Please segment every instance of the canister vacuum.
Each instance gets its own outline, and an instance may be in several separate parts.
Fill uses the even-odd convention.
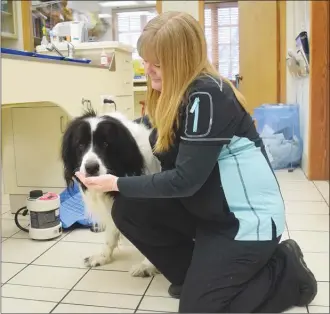
[[[58,194],[50,192],[45,193],[41,190],[34,190],[30,191],[29,195],[26,200],[26,205],[18,210],[15,214],[15,222],[18,227],[22,230],[29,233],[30,238],[37,240],[47,240],[55,238],[62,234],[62,224],[60,220],[60,215],[59,211],[60,205],[60,198]],[[25,216],[29,213],[30,219],[30,223],[28,228],[22,227],[18,220],[19,214],[23,211],[22,215]]]

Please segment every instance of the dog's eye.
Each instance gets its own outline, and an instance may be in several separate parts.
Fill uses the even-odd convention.
[[[108,147],[108,143],[106,142],[103,143],[104,147]]]
[[[84,144],[79,144],[79,149],[82,150],[84,149]]]

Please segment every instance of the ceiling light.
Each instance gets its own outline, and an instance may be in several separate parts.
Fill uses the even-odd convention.
[[[135,1],[108,1],[104,2],[100,2],[99,5],[103,7],[114,7],[129,6],[133,6],[137,4],[137,2]]]
[[[156,1],[144,1],[148,4],[156,4]]]

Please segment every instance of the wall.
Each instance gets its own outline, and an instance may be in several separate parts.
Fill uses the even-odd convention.
[[[195,19],[199,20],[199,5],[198,1],[162,1],[162,12],[171,11],[179,11],[188,13],[192,15]]]
[[[304,145],[302,161],[302,168],[306,175],[308,175],[308,168],[309,124],[309,76],[304,78],[294,79],[287,70],[287,81],[286,85],[287,89],[287,103],[298,103],[300,112],[300,130]],[[295,52],[295,38],[302,30],[306,30],[310,37],[310,18],[309,1],[286,1],[287,5],[286,12],[286,24],[287,22],[286,39],[287,49],[291,49]]]
[[[14,49],[23,49],[24,45],[23,40],[23,35],[22,20],[21,1],[14,1],[14,2],[16,6],[16,15],[17,39],[15,39],[1,38],[1,47],[9,48]]]

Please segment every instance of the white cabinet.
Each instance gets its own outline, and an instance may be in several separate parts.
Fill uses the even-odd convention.
[[[63,176],[63,168],[60,156],[61,139],[67,123],[68,118],[61,108],[57,107],[29,107],[25,108],[12,108],[12,114],[13,140],[15,156],[16,176],[17,186],[20,187],[59,187],[65,187]]]

